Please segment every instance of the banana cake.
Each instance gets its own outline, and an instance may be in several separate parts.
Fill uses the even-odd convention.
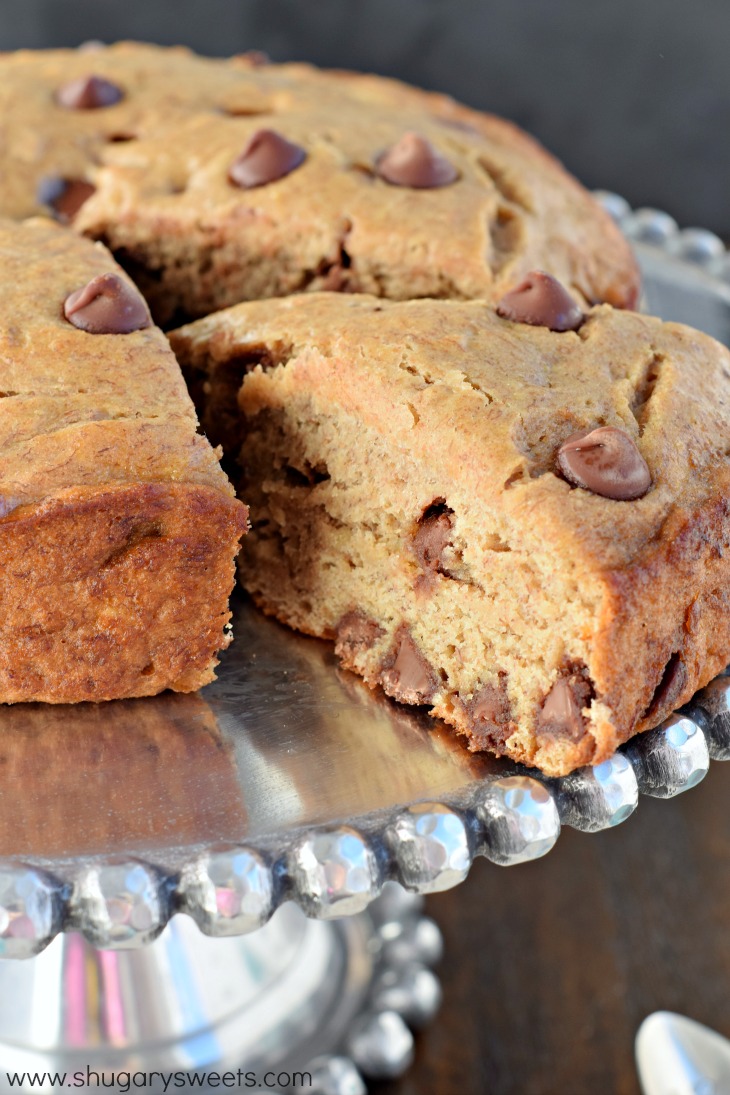
[[[191,692],[213,679],[217,652],[228,644],[228,599],[234,580],[234,559],[246,522],[246,507],[237,500],[212,447],[197,430],[196,415],[177,364],[163,333],[153,326],[145,301],[105,248],[39,217],[21,224],[0,219],[0,578],[0,702],[30,701],[71,702],[151,695],[166,689]]]
[[[495,300],[533,268],[544,268],[574,288],[584,302],[634,307],[638,294],[638,271],[627,243],[597,202],[538,144],[507,121],[461,106],[446,96],[424,92],[382,77],[320,70],[305,64],[262,64],[259,55],[224,60],[199,58],[185,50],[123,43],[107,48],[20,52],[0,56],[0,214],[20,218],[43,210],[107,245],[135,279],[160,323],[182,322],[244,300],[321,290],[361,292],[398,300],[425,297]]]
[[[425,705],[468,738],[472,748],[492,750],[556,775],[603,760],[633,734],[657,724],[730,661],[730,354],[714,340],[686,327],[603,305],[589,308],[546,273],[535,270],[497,302],[440,300],[397,302],[325,292],[237,306],[172,332],[172,343],[201,402],[204,427],[241,461],[241,492],[250,506],[252,527],[242,550],[241,580],[264,611],[305,632],[333,640],[342,663],[401,702]]]

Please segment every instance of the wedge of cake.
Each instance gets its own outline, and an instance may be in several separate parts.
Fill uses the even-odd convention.
[[[189,692],[213,679],[217,651],[228,645],[228,599],[234,580],[234,559],[246,522],[246,508],[236,500],[212,447],[197,431],[197,420],[180,371],[163,334],[153,327],[145,301],[104,248],[40,218],[21,224],[0,220],[0,604],[0,702],[31,700],[70,702],[150,695],[167,688]]]
[[[469,738],[472,748],[493,750],[555,775],[605,759],[632,734],[655,725],[730,662],[730,354],[712,339],[688,328],[601,305],[585,311],[554,279],[536,272],[498,302],[396,301],[324,293],[238,306],[174,332],[171,340],[202,402],[205,429],[241,459],[243,495],[251,507],[252,530],[245,542],[240,579],[265,611],[305,632],[334,639],[343,663],[402,702],[424,704]]]
[[[633,307],[638,295],[638,271],[628,245],[603,209],[555,160],[513,124],[381,77],[324,71],[302,64],[267,65],[247,56],[226,61],[203,59],[184,51],[123,43],[109,48],[0,55],[0,213],[19,218],[44,209],[86,234],[107,244],[129,270],[161,323],[198,316],[240,301],[320,289],[370,293],[395,300],[422,297],[497,299],[532,268],[545,268],[575,288],[584,301]]]

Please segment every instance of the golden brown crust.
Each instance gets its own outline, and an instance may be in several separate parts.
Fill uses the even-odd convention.
[[[121,484],[110,488],[71,488],[37,505],[21,507],[0,523],[0,587],[4,609],[0,632],[0,700],[9,703],[32,700],[61,703],[153,695],[165,689],[192,691],[214,679],[215,653],[227,645],[228,598],[233,582],[233,549],[241,532],[241,511],[219,492],[193,484]]]
[[[233,560],[246,523],[246,508],[237,501],[209,443],[197,432],[197,421],[176,362],[162,333],[152,327],[121,335],[98,335],[79,330],[63,317],[65,297],[100,273],[119,272],[106,250],[48,222],[39,220],[21,225],[0,221],[3,321],[0,328],[0,582],[3,612],[0,624],[0,703],[33,700],[60,703],[154,694],[166,688],[189,692],[213,679],[217,651],[227,646],[228,598],[233,582]]]
[[[609,574],[600,630],[605,637],[594,662],[594,672],[609,705],[619,713],[619,720],[639,731],[650,728],[684,703],[730,662],[730,591],[727,556],[730,545],[730,473],[718,470],[713,481],[713,491],[703,508],[690,510],[680,506],[669,516],[658,540],[650,544],[631,567]],[[648,599],[651,604],[651,617],[638,610]],[[608,658],[611,650],[624,651],[621,661]]]
[[[76,216],[74,227],[109,244],[135,274],[159,317],[201,315],[237,301],[326,288],[362,291],[392,298],[438,297],[495,299],[532,268],[547,268],[587,299],[633,308],[638,295],[639,273],[626,241],[596,202],[553,158],[513,125],[432,94],[377,76],[321,71],[302,63],[256,67],[239,60],[209,60],[181,51],[125,43],[90,53],[68,50],[0,56],[0,111],[4,156],[13,169],[0,172],[0,213],[18,217],[38,211],[35,188],[43,175],[85,179],[98,187]],[[422,134],[460,171],[457,183],[419,191],[387,184],[373,172],[375,159],[408,129]],[[244,191],[230,184],[227,169],[260,127],[273,128],[306,150],[304,166],[271,184]],[[126,94],[118,104],[98,110],[67,110],[54,102],[59,85],[91,71],[116,82]]]
[[[418,689],[420,656],[443,682],[430,699],[434,712],[483,745],[473,711],[485,697],[500,695],[500,709],[487,727],[493,748],[554,775],[607,758],[620,742],[660,721],[730,661],[730,506],[730,427],[730,353],[710,338],[684,327],[603,306],[592,310],[579,332],[558,333],[501,319],[490,306],[475,302],[390,302],[322,294],[239,306],[172,333],[172,340],[186,368],[206,376],[210,399],[236,396],[227,369],[233,361],[250,363],[237,398],[246,490],[253,522],[241,578],[266,610],[304,631],[331,636],[344,616],[358,612],[380,628],[373,641],[346,649],[347,663],[374,685],[398,662],[400,628],[407,626],[419,657],[400,658],[403,699]],[[573,487],[557,472],[556,453],[567,436],[603,425],[620,429],[637,446],[651,471],[652,487],[644,497],[621,502]],[[563,733],[539,713],[559,680],[576,697],[578,722]],[[428,515],[448,513],[448,535],[440,529],[437,565],[419,549]],[[237,409],[228,407],[229,444]]]

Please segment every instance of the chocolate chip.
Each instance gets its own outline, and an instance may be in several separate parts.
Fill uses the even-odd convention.
[[[433,698],[437,685],[435,674],[417,647],[407,626],[403,625],[396,632],[394,649],[381,674],[381,683],[385,691],[400,702],[419,704],[428,703]]]
[[[469,734],[474,749],[499,749],[511,734],[513,730],[510,704],[505,685],[506,674],[500,671],[498,685],[487,684],[477,691],[466,705],[470,721]]]
[[[580,663],[571,663],[562,673],[544,699],[538,716],[537,725],[538,736],[567,738],[573,741],[579,741],[585,734],[585,727],[582,710],[590,705],[594,695],[594,689],[585,667]]]
[[[117,85],[102,77],[94,75],[87,75],[73,80],[61,86],[56,93],[56,103],[68,109],[83,110],[104,108],[114,105],[124,98],[124,90]]]
[[[600,496],[616,500],[634,500],[646,494],[652,485],[651,473],[644,459],[632,439],[623,431],[614,427],[600,427],[594,430],[577,433],[571,436],[561,445],[557,457],[557,463],[560,473],[573,485],[584,488]]]
[[[436,502],[426,509],[419,522],[412,544],[413,551],[424,570],[443,573],[444,569],[442,559],[443,552],[452,541],[454,511],[442,502]]]
[[[574,331],[583,324],[585,316],[572,297],[557,279],[541,271],[533,271],[514,289],[507,293],[497,305],[497,314],[505,319],[534,326],[544,326],[555,332]]]
[[[81,179],[67,179],[55,176],[42,178],[37,187],[36,196],[39,204],[48,206],[56,220],[64,224],[68,224],[72,222],[82,206],[95,191],[95,187],[90,183]]]
[[[579,740],[584,735],[584,726],[582,714],[574,693],[569,683],[564,679],[558,679],[544,700],[538,718],[538,734],[542,736],[567,738],[573,741]]]
[[[459,171],[427,140],[414,132],[407,132],[397,142],[378,157],[375,166],[376,172],[383,180],[392,185],[413,188],[438,188],[454,183],[459,177]]]
[[[384,630],[374,621],[358,610],[345,614],[339,622],[336,629],[335,653],[347,664],[351,663],[357,655],[371,648],[382,635]]]
[[[470,713],[477,724],[493,726],[509,721],[509,703],[503,688],[497,688],[491,685],[485,685],[474,696],[470,706]]]
[[[91,334],[124,334],[151,326],[151,318],[144,300],[134,288],[116,274],[109,273],[95,276],[87,285],[71,293],[66,299],[64,305],[64,316],[76,327]]]
[[[253,134],[242,152],[229,168],[228,177],[233,184],[244,189],[251,189],[273,182],[289,174],[302,165],[306,158],[305,150],[272,130],[260,129]]]

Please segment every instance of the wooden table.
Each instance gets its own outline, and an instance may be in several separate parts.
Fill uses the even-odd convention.
[[[542,860],[505,870],[479,859],[466,882],[454,891],[429,899],[428,910],[445,933],[445,957],[440,970],[445,1001],[437,1020],[418,1037],[416,1063],[399,1082],[378,1086],[378,1095],[639,1095],[632,1043],[639,1024],[654,1009],[679,1010],[730,1037],[730,764],[714,763],[703,784],[670,802],[642,798],[636,814],[616,830],[588,836],[565,828],[554,850]]]

